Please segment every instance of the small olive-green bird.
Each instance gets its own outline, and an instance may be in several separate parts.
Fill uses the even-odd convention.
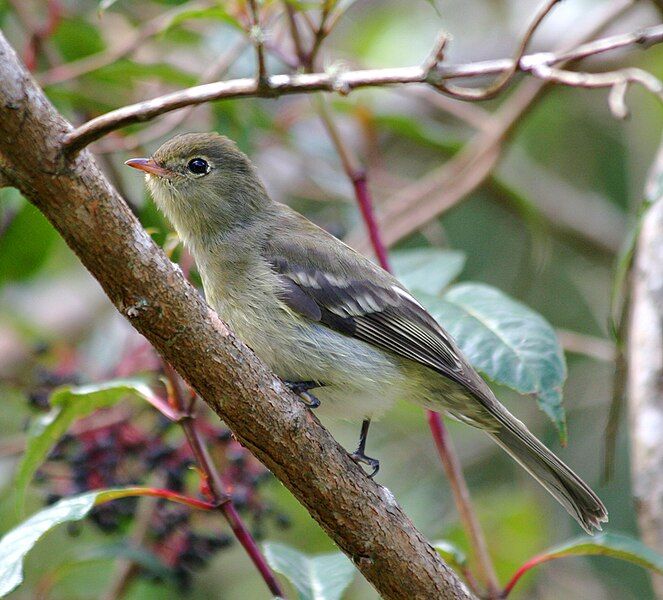
[[[607,511],[599,498],[578,476],[530,433],[498,400],[446,332],[397,279],[290,208],[270,199],[250,160],[230,140],[215,133],[180,135],[163,144],[151,158],[130,159],[127,164],[146,173],[147,183],[158,207],[165,213],[196,260],[208,302],[247,345],[285,381],[311,403],[320,403],[320,410],[340,418],[364,420],[359,447],[352,457],[377,471],[378,462],[364,454],[368,423],[402,398],[484,430],[552,494],[589,534],[607,520]]]

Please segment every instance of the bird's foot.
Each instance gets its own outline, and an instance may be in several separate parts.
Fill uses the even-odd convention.
[[[309,391],[322,385],[314,381],[284,381],[285,385],[294,393],[299,396],[302,401],[308,408],[312,410],[319,407],[321,403],[319,399]]]
[[[378,473],[380,466],[379,460],[366,456],[362,448],[358,448],[355,452],[351,453],[350,456],[356,463],[364,464],[368,466],[371,470],[367,475],[371,479]]]

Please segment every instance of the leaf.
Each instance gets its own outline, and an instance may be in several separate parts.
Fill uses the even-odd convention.
[[[128,487],[94,491],[63,499],[51,506],[35,514],[5,534],[0,541],[0,597],[4,596],[16,588],[23,581],[23,562],[25,557],[39,539],[50,530],[60,524],[82,519],[97,505],[114,500],[132,496],[156,496],[195,506],[198,501],[164,490],[140,487]]]
[[[465,283],[451,287],[442,298],[428,297],[420,298],[444,328],[452,335],[475,368],[483,372],[494,381],[505,385],[521,393],[534,396],[539,406],[550,418],[558,429],[561,442],[566,443],[566,430],[565,415],[562,403],[562,389],[566,376],[566,365],[563,352],[552,326],[540,315],[494,288],[479,283]]]
[[[518,569],[505,588],[505,596],[511,591],[522,575],[535,566],[548,561],[569,556],[583,556],[600,555],[615,558],[633,563],[663,575],[663,556],[654,551],[638,540],[621,534],[604,533],[593,537],[579,537],[554,547],[532,558]]]
[[[20,206],[15,207],[16,213],[11,217],[11,221],[7,229],[0,237],[0,284],[10,281],[16,281],[25,279],[33,275],[43,266],[50,256],[50,251],[58,238],[56,231],[36,207],[26,201]],[[18,192],[13,189],[0,189],[0,200],[3,204]]]
[[[445,540],[438,540],[433,543],[433,547],[440,555],[446,563],[459,573],[463,573],[465,571],[467,564],[467,557],[462,551],[449,541]]]
[[[64,62],[73,61],[94,54],[101,52],[105,49],[105,44],[99,28],[92,24],[81,18],[62,19],[51,38],[62,56]]]
[[[445,250],[434,248],[418,248],[414,249],[396,251],[390,257],[394,273],[398,278],[408,289],[434,295],[441,293],[460,273],[464,266],[466,258],[465,254],[459,251]]]
[[[296,589],[300,600],[339,600],[354,577],[356,571],[351,561],[342,552],[336,552],[314,556],[309,556],[283,544],[272,542],[263,544],[264,554],[269,565],[276,571],[287,577]]]
[[[52,408],[50,412],[36,419],[32,424],[28,432],[27,446],[18,468],[15,483],[18,507],[23,507],[25,491],[35,472],[46,458],[50,451],[75,420],[86,416],[98,409],[110,406],[129,395],[137,396],[151,402],[153,394],[148,385],[141,380],[113,380],[101,383],[77,387],[65,386],[56,389],[52,394],[50,400]]]
[[[625,535],[610,533],[605,533],[594,537],[579,537],[555,547],[542,554],[550,560],[567,556],[590,555],[602,555],[628,561],[663,575],[663,556],[654,551],[638,540]]]
[[[225,9],[221,6],[214,6],[206,8],[186,10],[175,15],[164,31],[165,32],[189,20],[198,19],[211,20],[215,20],[223,22],[243,32],[243,27],[241,23]]]

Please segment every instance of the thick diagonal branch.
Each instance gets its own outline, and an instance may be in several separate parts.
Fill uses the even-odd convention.
[[[226,327],[143,230],[137,220],[100,171],[88,152],[82,152],[70,163],[64,159],[61,148],[63,138],[72,128],[53,108],[0,33],[0,171],[44,213],[104,289],[118,310],[141,332],[231,428],[239,439],[284,483],[385,599],[472,598],[470,593],[416,529],[388,490],[369,480],[317,420]]]

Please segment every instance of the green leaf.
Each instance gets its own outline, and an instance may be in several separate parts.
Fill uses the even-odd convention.
[[[300,600],[340,600],[343,593],[354,577],[356,571],[351,561],[342,552],[336,552],[314,556],[309,556],[285,545],[274,542],[263,543],[264,554],[269,565],[276,571],[287,577],[296,589]]]
[[[465,254],[459,251],[445,250],[434,248],[419,248],[413,249],[396,251],[389,257],[395,274],[405,287],[415,292],[423,292],[427,294],[436,295],[442,292],[460,273],[464,266],[466,258]]]
[[[26,201],[17,207],[15,201],[12,210],[16,211],[11,218],[11,222],[8,228],[0,237],[0,284],[10,281],[17,281],[25,279],[35,274],[45,263],[49,257],[51,249],[58,238],[56,231],[36,207]],[[18,192],[10,188],[0,190],[0,201],[3,205],[10,202]]]
[[[571,556],[593,556],[597,555],[606,556],[630,562],[663,575],[663,556],[648,547],[638,540],[621,534],[604,533],[593,537],[582,536],[556,546],[532,558],[518,569],[505,588],[506,596],[525,573],[535,566],[556,559]]]
[[[165,30],[166,32],[171,29],[189,20],[198,19],[221,21],[243,32],[243,27],[241,23],[224,8],[221,5],[207,8],[187,10],[181,12],[174,16]]]
[[[663,575],[663,556],[654,551],[638,540],[625,535],[610,533],[604,533],[593,537],[579,537],[554,547],[542,554],[548,560],[569,556],[592,555],[603,555],[634,563]]]
[[[196,77],[174,66],[164,62],[143,63],[127,59],[120,59],[109,65],[103,67],[88,75],[92,79],[101,84],[121,86],[143,81],[147,78],[156,78],[166,83],[186,87],[194,85],[198,81]]]
[[[133,496],[148,496],[167,497],[172,500],[186,503],[188,499],[174,494],[166,495],[163,491],[150,488],[130,487],[95,491],[63,499],[51,506],[35,514],[5,534],[0,541],[0,597],[4,596],[16,588],[23,581],[23,562],[25,557],[39,539],[50,530],[60,524],[82,519],[97,505],[117,499]]]
[[[422,301],[439,322],[454,338],[473,365],[494,381],[505,385],[523,394],[533,395],[540,407],[549,417],[558,429],[562,443],[566,443],[566,430],[565,415],[562,403],[562,389],[566,376],[566,365],[563,352],[553,328],[543,317],[494,288],[479,283],[465,283],[451,287],[442,298],[422,297]]]
[[[36,419],[32,424],[28,432],[27,447],[18,468],[15,483],[17,498],[17,506],[22,508],[26,489],[34,474],[54,446],[75,420],[86,416],[98,409],[110,406],[129,395],[137,396],[151,402],[153,394],[148,385],[140,380],[115,380],[96,384],[77,387],[65,386],[56,389],[52,394],[50,400],[52,408],[50,412]]]
[[[462,551],[449,541],[445,540],[438,540],[433,543],[433,547],[440,555],[444,561],[456,571],[462,574],[467,565],[467,557]]]
[[[62,57],[65,62],[73,61],[80,58],[101,52],[105,49],[105,44],[98,27],[81,18],[74,18],[70,19],[63,19],[59,24],[51,39],[53,40]]]

